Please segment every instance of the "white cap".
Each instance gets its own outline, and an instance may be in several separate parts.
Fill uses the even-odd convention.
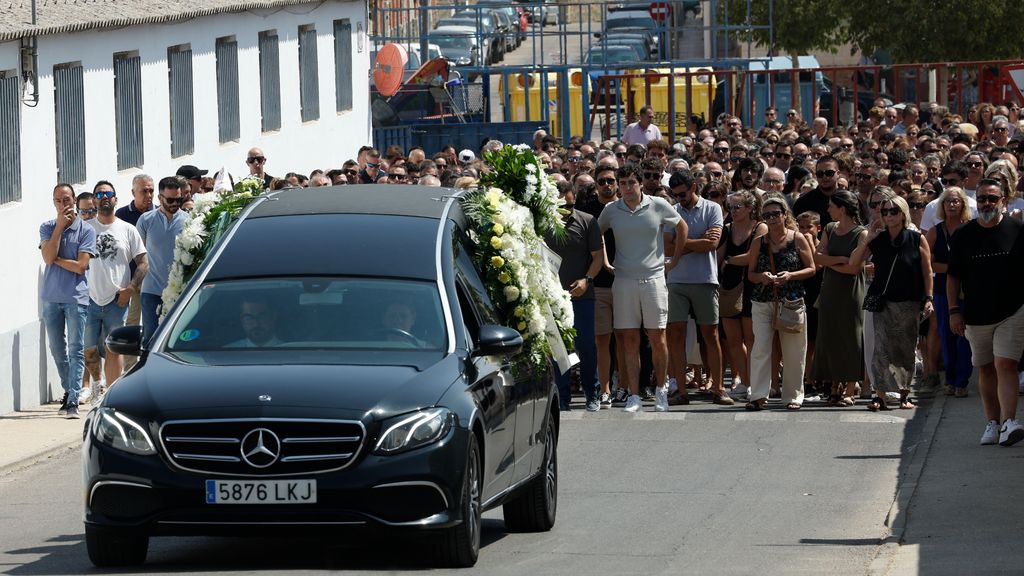
[[[467,149],[463,149],[458,155],[459,161],[464,164],[469,163],[475,160],[475,154],[471,150]]]

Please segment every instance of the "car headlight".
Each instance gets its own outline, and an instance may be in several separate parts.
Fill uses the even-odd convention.
[[[461,57],[456,61],[456,65],[468,65],[472,62],[470,58],[468,57]]]
[[[384,421],[382,425],[383,432],[375,448],[375,452],[379,454],[390,455],[418,448],[437,441],[446,436],[453,424],[455,417],[453,413],[446,408],[432,408],[410,414],[406,414]]]
[[[111,408],[103,407],[98,409],[94,418],[93,431],[94,437],[100,442],[116,449],[138,455],[150,455],[155,454],[156,450],[145,427],[128,416]]]

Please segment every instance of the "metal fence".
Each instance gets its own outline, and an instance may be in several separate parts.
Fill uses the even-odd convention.
[[[281,126],[280,69],[278,36],[275,30],[260,32],[259,39],[259,49],[262,131],[266,132],[279,130]]]
[[[86,181],[86,159],[87,153],[85,133],[83,67],[77,63],[54,66],[55,122],[57,181],[69,183],[80,183]]]
[[[334,21],[335,82],[336,88],[336,112],[342,112],[351,110],[353,106],[352,79],[352,31],[351,22],[347,19]]]
[[[194,153],[195,130],[193,92],[193,79],[192,52],[190,47],[179,47],[168,48],[169,82],[169,104],[171,136],[171,151],[172,157],[178,157]]]
[[[219,140],[222,143],[240,140],[239,87],[238,58],[238,45],[234,37],[217,38],[216,47],[217,100],[218,106]]]
[[[144,163],[143,116],[142,110],[141,59],[137,55],[114,54],[114,75],[115,119],[118,170],[141,167]]]
[[[317,34],[314,25],[299,26],[298,38],[301,116],[303,122],[318,120],[320,115],[319,104],[319,78],[317,44]]]
[[[6,73],[0,72],[0,205],[21,200],[21,157],[20,153],[21,117],[20,77],[12,71]]]

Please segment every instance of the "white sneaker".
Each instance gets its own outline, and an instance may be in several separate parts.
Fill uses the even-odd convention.
[[[999,432],[999,444],[1008,447],[1024,439],[1024,427],[1014,419],[1008,419],[1003,424]]]
[[[668,385],[659,387],[655,390],[655,412],[666,412],[669,410],[668,399]]]
[[[736,400],[742,400],[747,399],[749,392],[749,386],[742,383],[739,383],[732,388],[729,392],[729,396]]]
[[[91,396],[92,386],[86,387],[81,388],[79,398],[79,404],[88,402]],[[96,385],[100,385],[97,382]]]
[[[678,390],[678,384],[676,379],[674,378],[669,378],[668,381],[668,393],[670,394]]]
[[[608,406],[610,407],[612,403],[612,399],[611,394],[607,393],[602,393],[600,398],[600,402],[602,406]]]
[[[623,410],[625,412],[634,413],[640,410],[642,403],[640,396],[633,394],[635,395],[630,395]]]
[[[998,443],[999,439],[999,425],[997,421],[992,420],[987,423],[984,433],[981,438],[980,445],[994,445]]]

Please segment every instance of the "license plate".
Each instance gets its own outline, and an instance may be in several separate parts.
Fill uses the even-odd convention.
[[[211,504],[311,504],[317,502],[316,485],[316,480],[270,480],[258,481],[206,480],[206,503]]]

